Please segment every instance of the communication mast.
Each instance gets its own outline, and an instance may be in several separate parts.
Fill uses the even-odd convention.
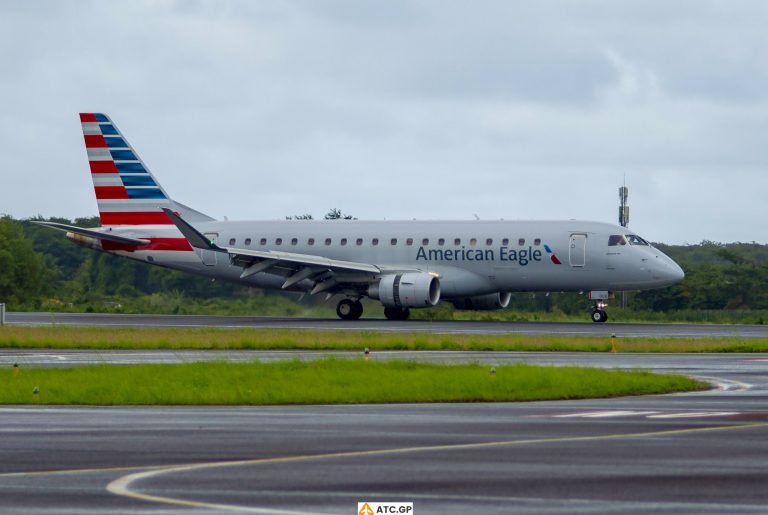
[[[628,187],[623,186],[619,188],[620,207],[619,205],[619,224],[623,227],[627,227],[629,222],[629,206],[627,205],[628,193]]]
[[[623,227],[627,227],[629,222],[629,206],[627,205],[628,193],[628,188],[625,181],[623,186],[619,187],[619,197],[620,201],[619,212],[619,224]],[[625,291],[621,291],[621,307],[626,309],[628,302],[627,295]]]

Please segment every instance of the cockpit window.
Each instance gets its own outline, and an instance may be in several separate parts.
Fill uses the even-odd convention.
[[[645,240],[636,235],[626,235],[626,238],[630,245],[634,245],[649,246],[649,243]]]
[[[623,235],[610,235],[608,245],[611,246],[625,245],[628,243],[627,242]]]

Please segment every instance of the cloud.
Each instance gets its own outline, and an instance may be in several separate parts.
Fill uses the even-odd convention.
[[[608,1],[520,3],[485,0],[469,5],[430,1],[365,3],[340,1],[218,2],[4,2],[0,8],[0,94],[6,101],[0,116],[1,167],[0,210],[20,217],[38,214],[77,217],[96,213],[76,112],[108,111],[164,185],[179,200],[218,217],[272,218],[339,207],[362,218],[523,218],[577,218],[615,221],[618,185],[628,177],[633,226],[649,239],[674,242],[768,240],[758,219],[766,214],[759,194],[767,187],[768,67],[763,23],[768,7],[761,3],[685,2],[614,3]]]

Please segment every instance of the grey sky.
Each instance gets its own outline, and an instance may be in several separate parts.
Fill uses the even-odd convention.
[[[234,219],[273,219],[306,212],[321,215],[333,206],[367,219],[464,219],[571,218],[616,221],[617,189],[625,176],[630,187],[631,227],[650,240],[677,243],[708,240],[767,242],[768,135],[768,5],[764,2],[647,1],[433,2],[294,1],[232,2],[5,2],[0,3],[0,153],[0,211],[15,216],[84,216],[97,214],[77,112],[107,112],[174,198],[213,216]]]

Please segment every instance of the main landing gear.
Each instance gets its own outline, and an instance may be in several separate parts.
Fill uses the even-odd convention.
[[[363,308],[362,303],[358,300],[354,300],[347,298],[341,300],[337,305],[336,312],[339,318],[343,320],[357,320],[363,315]],[[384,312],[386,318],[390,320],[407,320],[410,315],[410,310],[407,308],[385,307]]]
[[[407,320],[410,315],[410,310],[407,308],[385,307],[384,311],[385,317],[389,320]]]
[[[363,313],[363,306],[359,300],[343,299],[338,304],[336,310],[338,317],[344,320],[356,320],[360,318]]]

